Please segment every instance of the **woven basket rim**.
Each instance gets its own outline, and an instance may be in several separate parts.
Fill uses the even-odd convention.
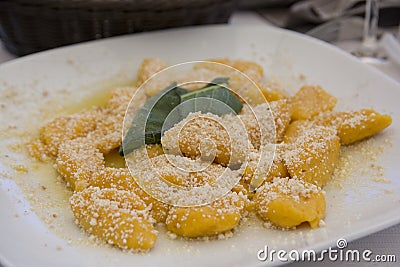
[[[184,9],[201,8],[207,6],[216,6],[225,3],[236,3],[238,0],[172,0],[168,1],[162,0],[0,0],[0,4],[6,4],[16,6],[21,6],[29,8],[35,8],[64,9],[77,9],[100,10],[107,10],[111,9],[115,11],[121,10],[132,11],[146,11],[163,10]]]

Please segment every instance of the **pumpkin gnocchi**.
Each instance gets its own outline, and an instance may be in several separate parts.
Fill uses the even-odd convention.
[[[336,98],[325,91],[322,87],[318,86],[303,86],[291,99],[291,106],[292,110],[291,115],[293,120],[306,119],[310,119],[315,116],[322,112],[331,110],[335,107],[337,100]]]
[[[232,94],[228,96],[236,98],[240,111],[227,114],[192,112],[170,127],[159,132],[153,129],[148,135],[157,140],[136,148],[133,152],[114,165],[107,165],[107,161],[118,156],[112,154],[122,146],[122,130],[125,116],[137,116],[150,98],[165,88],[163,83],[152,83],[151,77],[168,66],[163,61],[153,58],[143,60],[138,72],[135,86],[119,88],[112,91],[106,105],[56,118],[42,127],[37,136],[29,145],[31,155],[40,160],[54,160],[56,168],[72,191],[70,206],[78,224],[87,232],[110,244],[126,249],[148,250],[155,246],[157,238],[156,227],[164,227],[172,234],[187,238],[217,236],[234,230],[248,213],[257,213],[259,218],[281,228],[293,228],[301,224],[307,224],[312,228],[318,227],[326,212],[326,203],[323,188],[329,182],[336,167],[342,145],[349,145],[374,135],[388,127],[392,121],[391,117],[370,109],[351,111],[334,111],[337,99],[318,85],[307,85],[300,88],[293,96],[275,83],[265,82],[262,65],[249,61],[225,59],[211,59],[218,64],[197,63],[192,70],[177,77],[166,77],[178,82],[198,77],[202,79],[227,78]],[[217,185],[226,172],[229,180],[237,179],[227,191],[216,199],[197,205],[175,205],[145,189],[142,182],[153,183],[156,176],[171,187],[174,194],[180,190],[199,190]],[[185,92],[204,89],[201,83],[179,89]],[[208,196],[210,192],[206,191],[194,197]],[[182,95],[176,92],[175,98],[182,102]],[[217,90],[215,84],[208,89]],[[129,104],[135,94],[133,105]],[[138,88],[145,83],[149,85]]]
[[[102,189],[94,187],[89,187],[81,191],[76,193],[72,196],[70,201],[72,210],[80,225],[87,231],[103,239],[109,244],[116,245],[122,248],[129,248],[147,250],[153,247],[156,241],[157,233],[153,225],[153,220],[150,215],[144,202],[136,195],[132,192],[113,189]]]
[[[230,230],[237,226],[243,212],[245,199],[243,195],[232,192],[220,199],[209,205],[197,207],[172,207],[167,217],[166,224],[168,230],[178,235],[188,237],[195,237],[210,236],[225,232]]]
[[[347,145],[351,144],[364,139],[368,137],[372,136],[377,133],[388,127],[392,122],[392,118],[388,115],[383,115],[373,110],[369,109],[358,110],[345,112],[331,112],[323,113],[315,119],[316,123],[317,124],[334,127],[336,130],[342,144]]]
[[[271,183],[267,183],[258,190],[254,198],[257,205],[257,212],[260,217],[271,222],[275,225],[284,228],[291,228],[299,225],[303,223],[308,223],[313,228],[318,227],[321,220],[324,218],[326,206],[324,194],[319,187],[299,179],[281,178],[275,178]]]
[[[331,177],[339,157],[340,147],[340,142],[335,130],[320,126],[313,128],[299,136],[289,149],[286,152],[284,159],[285,164],[291,177],[304,180],[305,181],[323,187]]]

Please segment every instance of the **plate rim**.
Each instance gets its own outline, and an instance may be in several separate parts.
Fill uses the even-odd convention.
[[[71,49],[88,46],[100,43],[113,42],[120,40],[135,38],[141,38],[141,36],[158,34],[172,31],[175,32],[189,32],[194,30],[201,31],[209,28],[216,29],[244,29],[248,28],[252,30],[256,29],[261,30],[271,31],[282,34],[292,36],[316,43],[335,52],[340,54],[353,62],[361,63],[356,57],[351,55],[337,47],[333,45],[307,35],[285,29],[278,28],[267,25],[208,25],[204,26],[194,26],[179,28],[153,31],[112,37],[104,39],[95,40],[74,44],[43,51],[18,58],[0,64],[0,75],[4,70],[17,67],[14,65],[23,64],[29,64],[30,61],[48,55],[64,53]],[[349,241],[353,241],[370,235],[400,223],[400,212],[398,215],[390,218],[391,219],[366,228],[362,228],[348,235],[342,237]],[[363,65],[380,77],[400,88],[400,83],[384,73],[371,66],[365,64]],[[331,245],[334,245],[330,239],[329,241],[322,242],[302,248],[303,249],[314,249],[318,252]],[[7,260],[6,256],[0,250],[0,264],[7,266],[16,266]],[[261,261],[260,266],[264,264]],[[278,265],[287,263],[278,263]]]
[[[332,44],[308,35],[288,29],[281,28],[273,26],[267,24],[263,25],[259,24],[255,25],[220,24],[214,24],[210,25],[196,25],[177,28],[162,29],[153,31],[128,34],[115,36],[72,44],[54,48],[34,53],[7,61],[0,64],[0,73],[3,68],[7,68],[15,64],[23,64],[24,61],[28,61],[39,57],[50,55],[54,53],[66,52],[63,50],[68,50],[100,43],[115,42],[116,40],[120,40],[134,38],[139,38],[143,36],[161,34],[168,32],[174,32],[185,31],[189,32],[194,30],[199,31],[206,29],[248,29],[265,30],[296,37],[312,42],[316,43],[333,51],[340,54],[353,62],[360,63],[360,60],[355,56],[347,52]],[[400,83],[390,76],[374,67],[364,63],[362,65],[394,84],[400,87]]]

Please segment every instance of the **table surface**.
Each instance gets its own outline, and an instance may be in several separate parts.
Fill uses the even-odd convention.
[[[349,243],[347,247],[350,249],[356,249],[363,250],[367,249],[371,250],[374,254],[389,255],[396,255],[397,261],[400,261],[400,224],[394,226],[355,241]],[[253,12],[237,12],[232,17],[229,23],[232,25],[267,25],[271,26],[271,24]],[[374,66],[392,78],[400,83],[400,68],[390,63],[384,65]],[[13,59],[16,57],[8,52],[1,44],[0,46],[0,64]],[[353,266],[399,266],[399,263],[377,263],[355,262],[350,264]],[[301,262],[303,263],[291,263],[290,267],[311,266],[318,266],[322,263]],[[334,262],[325,260],[323,265],[334,266],[346,266],[350,263],[342,262]]]

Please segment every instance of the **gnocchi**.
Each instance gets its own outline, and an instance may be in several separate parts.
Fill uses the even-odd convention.
[[[116,165],[107,165],[107,161],[115,157],[114,153],[122,144],[122,131],[125,115],[134,116],[150,97],[161,91],[166,86],[150,81],[153,75],[166,68],[167,64],[157,58],[149,58],[142,61],[134,87],[118,88],[112,91],[105,106],[88,109],[72,115],[61,116],[49,122],[40,129],[38,135],[28,146],[31,155],[40,160],[54,160],[56,168],[72,191],[70,205],[77,222],[85,231],[110,244],[123,249],[149,250],[155,246],[157,238],[156,223],[162,223],[170,233],[187,238],[217,236],[234,230],[248,213],[255,212],[260,219],[280,228],[293,228],[305,223],[315,229],[325,217],[326,203],[323,188],[329,181],[336,167],[342,145],[349,145],[374,135],[390,126],[393,118],[371,109],[364,109],[353,111],[334,111],[337,99],[318,85],[307,85],[300,88],[293,96],[275,83],[265,82],[262,65],[250,61],[225,59],[212,59],[213,64],[203,62],[195,65],[193,70],[178,77],[166,77],[178,82],[198,77],[210,79],[227,76],[233,93],[243,107],[238,114],[217,115],[209,113],[193,112],[163,132],[158,144],[148,144],[136,149]],[[239,178],[224,195],[201,205],[174,205],[144,189],[142,182],[152,183],[155,172],[163,182],[175,188],[189,190],[217,184],[224,173],[229,173],[229,179]],[[187,85],[187,90],[197,90],[202,84]],[[129,105],[132,95],[136,95],[134,105]]]

